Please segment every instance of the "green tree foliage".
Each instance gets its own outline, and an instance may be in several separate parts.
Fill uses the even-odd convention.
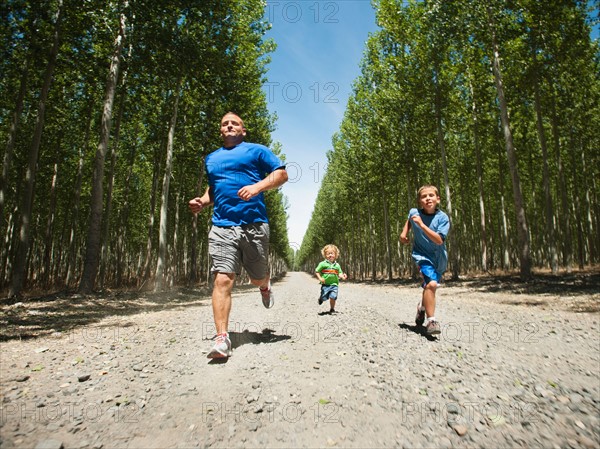
[[[326,173],[306,235],[295,259],[296,266],[311,272],[320,258],[319,249],[331,241],[340,247],[346,270],[356,279],[379,278],[415,274],[409,247],[401,246],[397,241],[410,207],[416,207],[416,191],[421,184],[435,184],[440,188],[443,209],[450,213],[452,232],[448,242],[451,273],[517,269],[527,278],[529,267],[571,270],[575,262],[581,267],[599,263],[599,230],[600,215],[597,180],[600,174],[600,120],[599,45],[591,37],[587,1],[558,0],[550,3],[531,0],[496,0],[420,1],[380,0],[373,1],[380,30],[370,36],[364,52],[361,76],[356,80],[339,132],[334,136]],[[510,122],[501,120],[500,93],[493,66],[495,55],[501,64],[502,90]],[[506,139],[508,123],[514,145],[514,168]],[[335,216],[335,233],[326,224]],[[515,188],[515,173],[521,181]]]
[[[274,119],[268,112],[263,86],[273,42],[263,37],[270,24],[263,20],[264,2],[260,0],[126,0],[97,1],[51,0],[37,2],[6,0],[1,10],[1,25],[0,137],[5,144],[0,199],[2,211],[0,269],[0,288],[7,288],[14,273],[24,201],[30,201],[29,242],[23,265],[23,289],[75,289],[83,270],[90,219],[94,162],[101,137],[107,82],[120,25],[126,23],[119,53],[119,71],[110,118],[110,132],[103,164],[102,191],[103,214],[96,226],[101,232],[100,268],[94,286],[121,288],[151,284],[158,261],[160,204],[167,204],[161,273],[168,285],[208,280],[207,234],[210,223],[209,211],[194,217],[188,212],[187,201],[206,188],[203,165],[204,156],[220,146],[219,119],[230,109],[246,119],[250,140],[270,145]],[[285,199],[280,192],[270,192],[268,202],[271,216],[274,265],[282,272],[291,261],[286,224]],[[44,118],[38,155],[31,152],[44,82],[49,85],[44,104]],[[33,156],[37,159],[32,198],[27,200],[26,170]],[[53,51],[60,9],[60,37],[56,55]],[[165,189],[165,171],[170,179]],[[52,62],[52,75],[46,75]]]

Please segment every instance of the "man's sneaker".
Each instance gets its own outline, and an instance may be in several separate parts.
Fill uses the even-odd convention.
[[[440,324],[436,321],[432,320],[430,321],[429,321],[426,327],[426,334],[429,335],[436,335],[441,333]]]
[[[273,307],[274,303],[274,295],[270,286],[269,288],[264,290],[261,288],[259,288],[262,298],[262,302],[265,308],[269,309],[269,308]]]
[[[420,303],[417,308],[417,312],[415,320],[416,326],[421,327],[422,326],[425,320],[425,309],[421,307]]]
[[[212,359],[221,358],[226,358],[232,356],[231,342],[227,334],[219,334],[216,338],[215,344],[209,353],[208,352],[207,358],[214,358]]]

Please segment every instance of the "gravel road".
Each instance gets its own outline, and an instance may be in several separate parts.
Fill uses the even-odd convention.
[[[437,316],[443,328],[438,337],[427,337],[414,327],[415,308],[421,290],[416,283],[379,284],[341,283],[337,315],[327,315],[328,305],[317,305],[319,286],[315,278],[303,273],[290,273],[273,285],[277,300],[273,309],[264,310],[257,289],[241,288],[234,293],[230,330],[234,349],[233,356],[224,362],[206,359],[214,331],[209,297],[193,290],[132,297],[82,298],[58,298],[1,306],[0,448],[72,448],[321,447],[388,448],[512,447],[600,448],[600,292],[597,284],[583,288],[535,289],[490,281],[449,283],[438,290]]]

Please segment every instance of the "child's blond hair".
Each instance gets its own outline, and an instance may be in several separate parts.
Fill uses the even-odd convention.
[[[326,256],[326,252],[329,250],[333,250],[335,254],[335,258],[337,259],[338,258],[340,253],[339,249],[336,245],[331,244],[325,245],[321,251],[322,256],[325,258]]]

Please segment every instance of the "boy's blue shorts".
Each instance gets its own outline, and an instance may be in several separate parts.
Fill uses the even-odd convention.
[[[329,299],[337,300],[338,294],[338,286],[336,285],[322,285],[321,288],[320,299],[324,302],[328,300]]]
[[[440,284],[442,280],[442,275],[439,274],[435,269],[433,265],[427,262],[419,262],[419,268],[424,280],[422,287],[425,288],[431,281],[435,281]]]

